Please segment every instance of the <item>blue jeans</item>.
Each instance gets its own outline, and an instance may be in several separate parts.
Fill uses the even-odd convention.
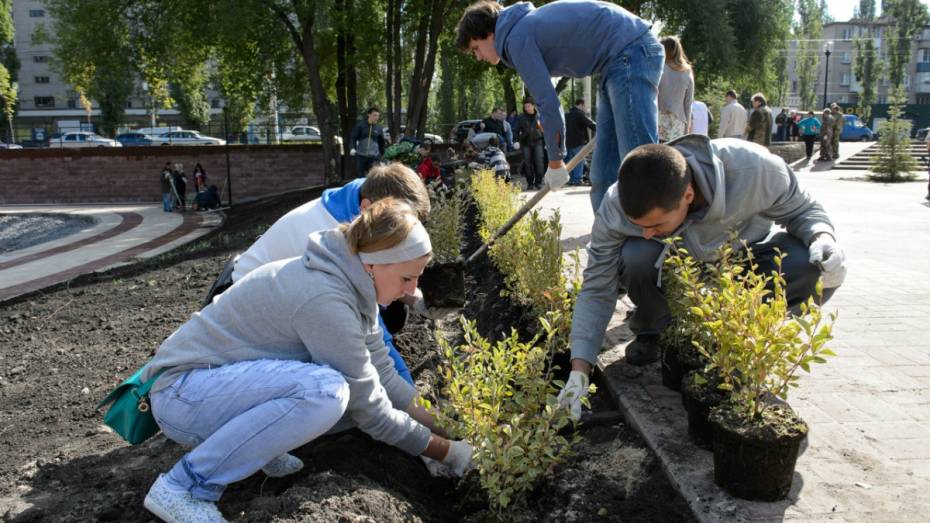
[[[671,318],[663,287],[657,287],[658,270],[655,265],[663,249],[663,244],[658,241],[639,237],[631,237],[624,242],[620,254],[620,280],[637,309],[630,320],[630,328],[636,334],[660,334]],[[758,267],[755,271],[761,274],[770,274],[776,267],[773,260],[777,250],[787,255],[783,260],[781,268],[786,284],[786,295],[789,309],[794,313],[799,313],[801,303],[815,295],[816,285],[821,275],[819,268],[809,263],[808,247],[799,239],[786,232],[777,232],[762,241],[750,245]],[[823,289],[823,302],[829,301],[836,289]],[[663,280],[672,276],[666,272],[663,276]]]
[[[172,212],[172,195],[169,191],[169,193],[163,193],[163,210],[166,212]]]
[[[380,314],[378,317],[379,324],[383,332],[383,340],[388,350],[388,354],[393,361],[395,369],[403,379],[412,385],[415,385],[411,374],[404,360],[397,350],[393,342],[393,337],[389,332]]]
[[[590,175],[592,186],[590,196],[592,205],[596,213],[609,186],[616,182],[620,165],[626,154],[639,145],[658,142],[658,115],[657,100],[658,86],[664,66],[664,48],[652,33],[648,32],[630,44],[603,72],[598,91],[598,102],[596,143]]]
[[[584,161],[580,161],[569,173],[569,183],[576,184],[581,183],[583,179]],[[573,147],[568,149],[566,154],[565,161],[567,163],[571,160],[580,152],[584,145]]]
[[[195,499],[217,501],[227,485],[252,475],[274,458],[309,442],[328,431],[344,414],[349,398],[348,384],[340,373],[327,366],[288,360],[258,360],[239,362],[208,369],[195,369],[184,374],[173,384],[151,395],[152,413],[166,437],[192,450],[183,456],[167,474],[170,483],[188,490]]]

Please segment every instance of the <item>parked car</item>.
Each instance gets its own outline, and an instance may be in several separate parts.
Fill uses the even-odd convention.
[[[182,130],[180,131],[173,131],[152,137],[152,145],[168,146],[169,145],[225,145],[226,141],[222,139],[201,135],[198,131]]]
[[[24,149],[21,145],[13,143],[9,144],[4,143],[0,142],[0,149]]]
[[[321,134],[318,128],[314,126],[304,125],[298,125],[292,127],[281,135],[281,140],[285,142],[315,142],[317,143],[322,141]],[[342,145],[343,141],[340,136],[335,136],[334,138],[336,145]]]
[[[139,132],[128,132],[120,134],[115,137],[115,140],[126,146],[151,146],[153,142],[151,137],[149,135]]]
[[[79,132],[67,132],[50,139],[49,148],[77,148],[100,147],[122,147],[121,143],[115,140],[102,137],[92,132],[84,131]]]
[[[849,114],[844,115],[845,121],[843,130],[840,137],[841,141],[874,141],[876,138],[874,132],[861,121],[857,115]]]
[[[928,132],[930,132],[930,127],[916,130],[915,139],[920,142],[926,142],[927,140]]]
[[[472,120],[467,120],[457,123],[452,130],[450,134],[450,144],[456,144],[463,143],[467,138],[470,130],[482,120],[474,119]]]

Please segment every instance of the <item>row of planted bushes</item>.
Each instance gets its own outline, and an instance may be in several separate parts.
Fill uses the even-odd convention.
[[[557,407],[557,394],[563,383],[555,378],[553,360],[556,354],[566,350],[574,297],[581,283],[576,266],[573,279],[564,275],[558,214],[546,219],[534,211],[518,223],[489,249],[489,258],[505,279],[504,296],[514,303],[528,307],[539,319],[539,330],[531,340],[523,341],[515,330],[499,341],[490,341],[479,335],[474,322],[460,316],[463,335],[461,343],[450,343],[437,333],[443,356],[435,408],[441,426],[453,436],[470,441],[476,448],[475,460],[480,482],[492,509],[500,515],[515,506],[553,467],[567,459],[578,436],[567,430],[572,423],[567,411]],[[494,176],[492,171],[474,171],[457,189],[431,188],[432,209],[428,227],[434,249],[434,264],[450,263],[460,257],[466,199],[470,197],[476,206],[480,240],[485,241],[518,210],[522,203],[519,189]]]
[[[784,498],[790,490],[800,444],[809,429],[787,403],[789,389],[798,387],[799,371],[810,372],[810,364],[826,362],[825,357],[835,355],[826,345],[832,338],[833,315],[825,315],[821,307],[822,285],[818,282],[815,295],[792,312],[788,306],[786,281],[781,273],[782,254],[775,257],[775,270],[767,274],[760,272],[749,246],[734,239],[719,248],[716,262],[703,263],[696,261],[678,241],[671,240],[670,256],[664,261],[672,274],[663,281],[672,319],[662,336],[662,375],[665,386],[681,391],[689,422],[689,434],[698,446],[714,450],[714,481],[736,496],[750,499],[775,500]]]

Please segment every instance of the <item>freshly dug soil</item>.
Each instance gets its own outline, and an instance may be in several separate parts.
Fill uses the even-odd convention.
[[[160,435],[131,448],[102,424],[102,416],[93,409],[101,397],[150,358],[159,344],[193,314],[229,256],[246,248],[272,222],[291,209],[318,195],[320,191],[305,191],[230,209],[225,225],[209,237],[145,263],[106,274],[81,277],[65,285],[0,305],[0,474],[0,521],[151,521],[155,518],[142,507],[143,498],[157,475],[171,467],[185,450]],[[259,473],[229,487],[218,506],[231,521],[374,521],[383,522],[479,520],[485,513],[459,501],[475,497],[475,480],[459,483],[430,477],[420,460],[373,440],[357,430],[324,437],[294,451],[307,464],[300,473],[276,480]],[[623,424],[587,428],[574,460],[553,472],[513,515],[520,521],[693,521],[689,508],[667,481],[657,461],[638,436]],[[394,337],[420,387],[432,380],[437,361],[432,321],[412,313],[404,331]],[[500,289],[482,291],[490,297]]]
[[[95,219],[90,216],[63,214],[25,213],[13,213],[11,214],[0,214],[0,254],[30,247],[71,235],[91,227],[95,224]]]

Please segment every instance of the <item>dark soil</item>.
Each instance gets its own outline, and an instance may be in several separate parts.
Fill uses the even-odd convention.
[[[23,249],[61,238],[91,227],[95,224],[95,219],[90,216],[67,214],[21,213],[13,213],[9,214],[0,214],[0,254],[16,250]]]
[[[193,314],[227,258],[245,248],[271,223],[290,209],[318,195],[318,191],[306,191],[234,208],[228,212],[226,224],[210,237],[145,263],[83,278],[0,306],[0,521],[151,521],[155,518],[142,507],[143,497],[158,474],[170,468],[185,451],[160,435],[131,448],[102,424],[102,417],[93,409],[101,397],[150,358],[159,344]],[[354,430],[322,438],[293,452],[307,463],[303,471],[288,478],[271,479],[260,473],[229,487],[218,507],[232,521],[447,521],[480,520],[485,513],[459,501],[475,497],[476,481],[455,482],[431,478],[420,461]],[[587,427],[575,458],[548,477],[512,517],[524,521],[693,521],[689,509],[664,476],[660,466],[639,436],[624,424]],[[437,362],[432,321],[412,313],[405,330],[394,337],[421,388],[432,379]],[[485,325],[509,331],[506,320],[515,316],[525,325],[527,314],[510,305],[497,322],[485,313]],[[498,286],[481,291],[469,290],[469,296],[484,296],[488,309],[497,302]],[[594,396],[595,410],[614,409],[608,400]],[[472,271],[470,286],[480,282]]]

